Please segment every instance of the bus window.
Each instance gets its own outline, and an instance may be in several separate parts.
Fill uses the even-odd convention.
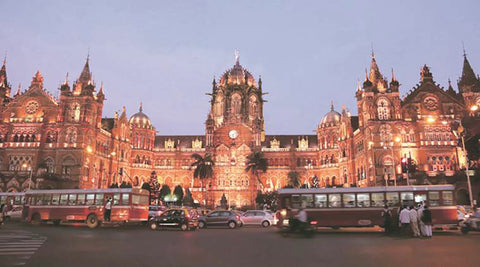
[[[66,194],[61,194],[60,197],[60,205],[67,205],[68,195]]]
[[[114,193],[113,201],[113,205],[119,205],[120,195],[121,194],[116,193],[115,195]]]
[[[85,194],[79,194],[77,197],[77,205],[85,205]]]
[[[47,195],[43,195],[43,205],[51,205],[51,195],[49,194],[45,194]]]
[[[76,194],[69,194],[69,198],[68,205],[75,205],[76,203]]]
[[[291,199],[292,207],[293,208],[297,209],[301,207],[301,199],[300,195],[296,194],[297,195],[292,195]]]
[[[147,196],[141,196],[140,199],[140,201],[141,199],[140,204],[144,205],[148,205],[149,203],[148,204],[149,200],[149,197]]]
[[[132,204],[136,205],[140,203],[140,195],[132,195]]]
[[[442,191],[442,201],[444,206],[453,205],[453,193],[450,191]]]
[[[440,203],[439,202],[440,195],[438,191],[432,191],[428,193],[429,202],[429,206],[439,206]]]
[[[414,200],[415,198],[415,204],[417,205],[421,203],[425,203],[427,199],[427,197],[425,193],[415,193]]]
[[[401,192],[400,194],[401,198],[401,202],[403,206],[410,206],[414,205],[413,199],[414,200],[413,196],[413,192]]]
[[[59,203],[59,199],[60,195],[58,194],[53,194],[52,197],[52,205],[58,205]]]
[[[103,205],[103,201],[104,195],[105,194],[100,193],[96,194],[95,203],[95,205]]]
[[[36,202],[37,200],[36,205],[43,205],[43,195],[37,195],[36,200]]]
[[[384,194],[382,193],[372,193],[371,196],[371,205],[374,207],[383,207],[385,204]]]
[[[332,208],[336,208],[341,207],[341,195],[339,194],[329,194],[329,198],[328,196],[329,202],[329,207]]]
[[[94,204],[95,194],[87,194],[86,197],[86,204],[88,205],[92,205]]]
[[[14,204],[16,205],[20,205],[21,203],[21,196],[16,196],[15,199]]]
[[[326,208],[327,206],[327,195],[325,194],[316,194],[315,197],[315,207],[320,208]]]
[[[302,203],[302,208],[310,208],[314,207],[313,200],[313,195],[309,194],[303,194],[301,195]]]
[[[6,196],[0,196],[0,204],[5,204],[6,202]]]
[[[355,194],[343,194],[343,206],[346,208],[351,208],[355,207]]]
[[[122,205],[129,205],[129,194],[122,194]]]
[[[370,207],[370,197],[368,193],[357,193],[357,206],[360,207]]]
[[[398,206],[399,204],[399,197],[397,192],[387,192],[386,195],[387,205],[390,207],[394,206]]]

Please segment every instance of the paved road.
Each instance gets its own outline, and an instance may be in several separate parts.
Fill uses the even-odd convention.
[[[435,232],[433,239],[417,239],[388,237],[375,230],[342,229],[338,231],[328,230],[321,230],[311,239],[296,237],[285,238],[278,234],[274,228],[266,229],[259,228],[223,229],[205,229],[193,232],[167,231],[154,231],[141,227],[106,227],[92,230],[82,226],[61,226],[45,225],[37,227],[20,224],[7,224],[0,231],[0,262],[0,266],[9,266],[26,263],[26,266],[299,266],[459,266],[480,266],[480,260],[480,234],[474,233],[464,236],[457,232]],[[6,250],[15,243],[26,250]],[[20,254],[2,255],[2,248],[4,253],[16,251]]]

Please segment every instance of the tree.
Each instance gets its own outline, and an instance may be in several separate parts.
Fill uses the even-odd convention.
[[[264,187],[263,183],[260,178],[260,174],[266,172],[268,168],[268,163],[267,159],[263,156],[263,153],[259,151],[254,151],[256,152],[253,152],[249,155],[247,157],[246,169],[244,170],[247,172],[251,172],[257,179],[257,180],[261,186],[262,191]]]
[[[170,187],[168,185],[164,184],[161,188],[159,192],[159,197],[163,202],[164,197],[170,194],[171,192]]]
[[[176,205],[182,205],[184,195],[182,186],[180,185],[176,185],[178,186],[175,186],[173,193],[177,198]]]
[[[192,206],[194,205],[193,201],[193,197],[188,187],[185,191],[185,196],[183,200],[183,205],[188,206]]]
[[[294,188],[298,188],[300,184],[299,173],[295,171],[290,171],[287,176],[288,176],[289,180],[289,186]]]
[[[203,158],[201,155],[194,153],[196,154],[192,154],[192,159],[193,157],[196,161],[191,164],[190,169],[194,169],[193,175],[195,179],[196,178],[200,179],[202,188],[205,193],[205,203],[207,204],[206,180],[207,180],[213,177],[213,169],[214,163],[211,154],[207,153]]]
[[[151,174],[149,182],[149,184],[151,188],[150,194],[150,198],[151,200],[155,200],[158,199],[158,193],[160,189],[160,185],[158,182],[157,176],[155,171],[152,171]]]
[[[144,189],[149,191],[150,193],[151,191],[151,187],[149,183],[145,182],[144,182],[141,187],[141,189]]]
[[[124,181],[120,184],[119,188],[129,188],[128,184]]]
[[[119,188],[118,183],[112,183],[110,186],[110,188]]]

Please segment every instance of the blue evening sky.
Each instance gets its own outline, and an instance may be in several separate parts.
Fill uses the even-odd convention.
[[[240,50],[240,62],[257,78],[261,75],[268,102],[263,106],[267,134],[311,134],[323,116],[330,108],[330,100],[334,101],[338,111],[343,103],[356,115],[357,110],[354,94],[358,79],[363,81],[365,68],[369,67],[372,42],[381,72],[390,79],[392,67],[401,85],[401,95],[405,94],[418,82],[420,69],[423,64],[429,65],[436,81],[446,88],[449,77],[455,84],[461,72],[463,60],[462,40],[475,73],[480,73],[480,1],[119,1],[35,1],[1,0],[0,5],[0,55],[6,50],[8,79],[14,92],[19,84],[26,90],[36,70],[40,70],[45,77],[45,87],[56,96],[67,71],[71,81],[79,76],[89,49],[92,69],[97,88],[103,80],[106,97],[103,117],[111,117],[125,105],[129,116],[137,112],[139,103],[143,101],[144,111],[152,120],[159,134],[203,134],[205,121],[209,108],[209,98],[204,94],[210,91],[213,77],[218,77],[234,64],[234,49]]]

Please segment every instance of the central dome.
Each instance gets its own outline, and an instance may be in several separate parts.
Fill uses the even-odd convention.
[[[331,106],[331,111],[325,114],[320,123],[321,127],[325,127],[337,125],[340,122],[341,118],[341,114],[335,111],[334,109],[333,102]]]
[[[235,85],[235,84],[239,85],[247,83],[248,86],[256,86],[256,83],[254,78],[252,74],[247,70],[241,66],[239,62],[239,57],[237,53],[236,56],[236,62],[234,66],[223,74],[219,82],[221,86],[231,85]]]
[[[142,104],[140,104],[139,112],[136,113],[130,117],[129,122],[132,126],[134,126],[138,128],[142,128],[151,129],[153,128],[152,122],[151,121],[147,115],[143,113]]]

